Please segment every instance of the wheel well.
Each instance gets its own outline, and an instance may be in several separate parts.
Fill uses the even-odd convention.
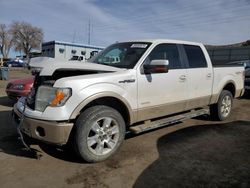
[[[223,89],[223,90],[227,90],[231,92],[234,98],[235,96],[235,87],[233,83],[228,83]]]
[[[120,100],[114,97],[101,97],[103,98],[99,98],[92,101],[84,107],[81,111],[82,112],[88,108],[92,106],[99,105],[103,105],[111,107],[115,109],[120,113],[124,120],[126,125],[129,125],[130,121],[130,116],[129,111],[125,104]]]

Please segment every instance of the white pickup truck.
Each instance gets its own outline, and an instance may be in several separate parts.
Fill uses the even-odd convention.
[[[22,98],[15,104],[13,116],[15,120],[20,122],[20,129],[22,133],[36,139],[53,144],[62,145],[71,142],[76,152],[80,157],[89,162],[95,162],[104,160],[113,154],[119,147],[124,139],[126,131],[140,132],[158,127],[181,120],[203,114],[208,111],[203,108],[209,106],[211,117],[221,120],[226,119],[231,113],[233,98],[242,96],[244,83],[244,68],[240,66],[228,67],[213,67],[205,47],[199,43],[171,40],[143,40],[137,41],[118,43],[109,46],[88,62],[84,63],[62,63],[46,57],[43,62],[37,64],[40,70],[36,77],[32,91],[27,98]],[[113,57],[120,57],[114,62]]]

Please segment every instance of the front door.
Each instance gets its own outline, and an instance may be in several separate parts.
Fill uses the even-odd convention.
[[[185,110],[188,95],[187,90],[187,70],[184,65],[182,59],[179,54],[179,47],[175,44],[159,44],[153,49],[146,59],[143,64],[149,63],[153,60],[159,60],[163,59],[169,61],[169,71],[166,73],[143,74],[143,65],[137,70],[138,90],[138,121],[143,120],[150,119],[167,115],[171,114]]]

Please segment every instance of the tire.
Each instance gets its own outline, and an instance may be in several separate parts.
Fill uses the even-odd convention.
[[[232,110],[233,102],[233,97],[231,92],[227,90],[223,90],[220,95],[217,103],[210,106],[210,114],[212,118],[212,119],[222,121],[227,119],[230,115]]]
[[[105,160],[117,151],[124,139],[125,133],[125,123],[123,118],[119,112],[111,107],[98,105],[99,106],[94,106],[87,109],[80,115],[76,122],[76,130],[74,140],[74,148],[77,154],[83,159],[88,162],[99,162]]]

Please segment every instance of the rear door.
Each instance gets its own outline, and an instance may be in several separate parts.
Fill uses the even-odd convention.
[[[139,70],[137,70],[138,90],[138,120],[142,120],[149,119],[166,115],[171,114],[182,111],[186,108],[187,96],[188,98],[187,89],[187,70],[180,54],[180,50],[178,45],[174,44],[167,44],[163,43],[156,46],[151,52],[145,60]],[[169,71],[166,73],[162,73],[144,74],[142,70],[143,68],[143,64],[149,63],[153,60],[162,60],[160,59],[169,60]]]
[[[186,57],[186,61],[188,69],[187,70],[188,90],[188,94],[187,109],[191,109],[205,106],[209,104],[212,91],[213,77],[213,71],[211,63],[209,64],[208,64],[205,56],[200,46],[192,45],[182,45],[183,47],[184,57]]]

